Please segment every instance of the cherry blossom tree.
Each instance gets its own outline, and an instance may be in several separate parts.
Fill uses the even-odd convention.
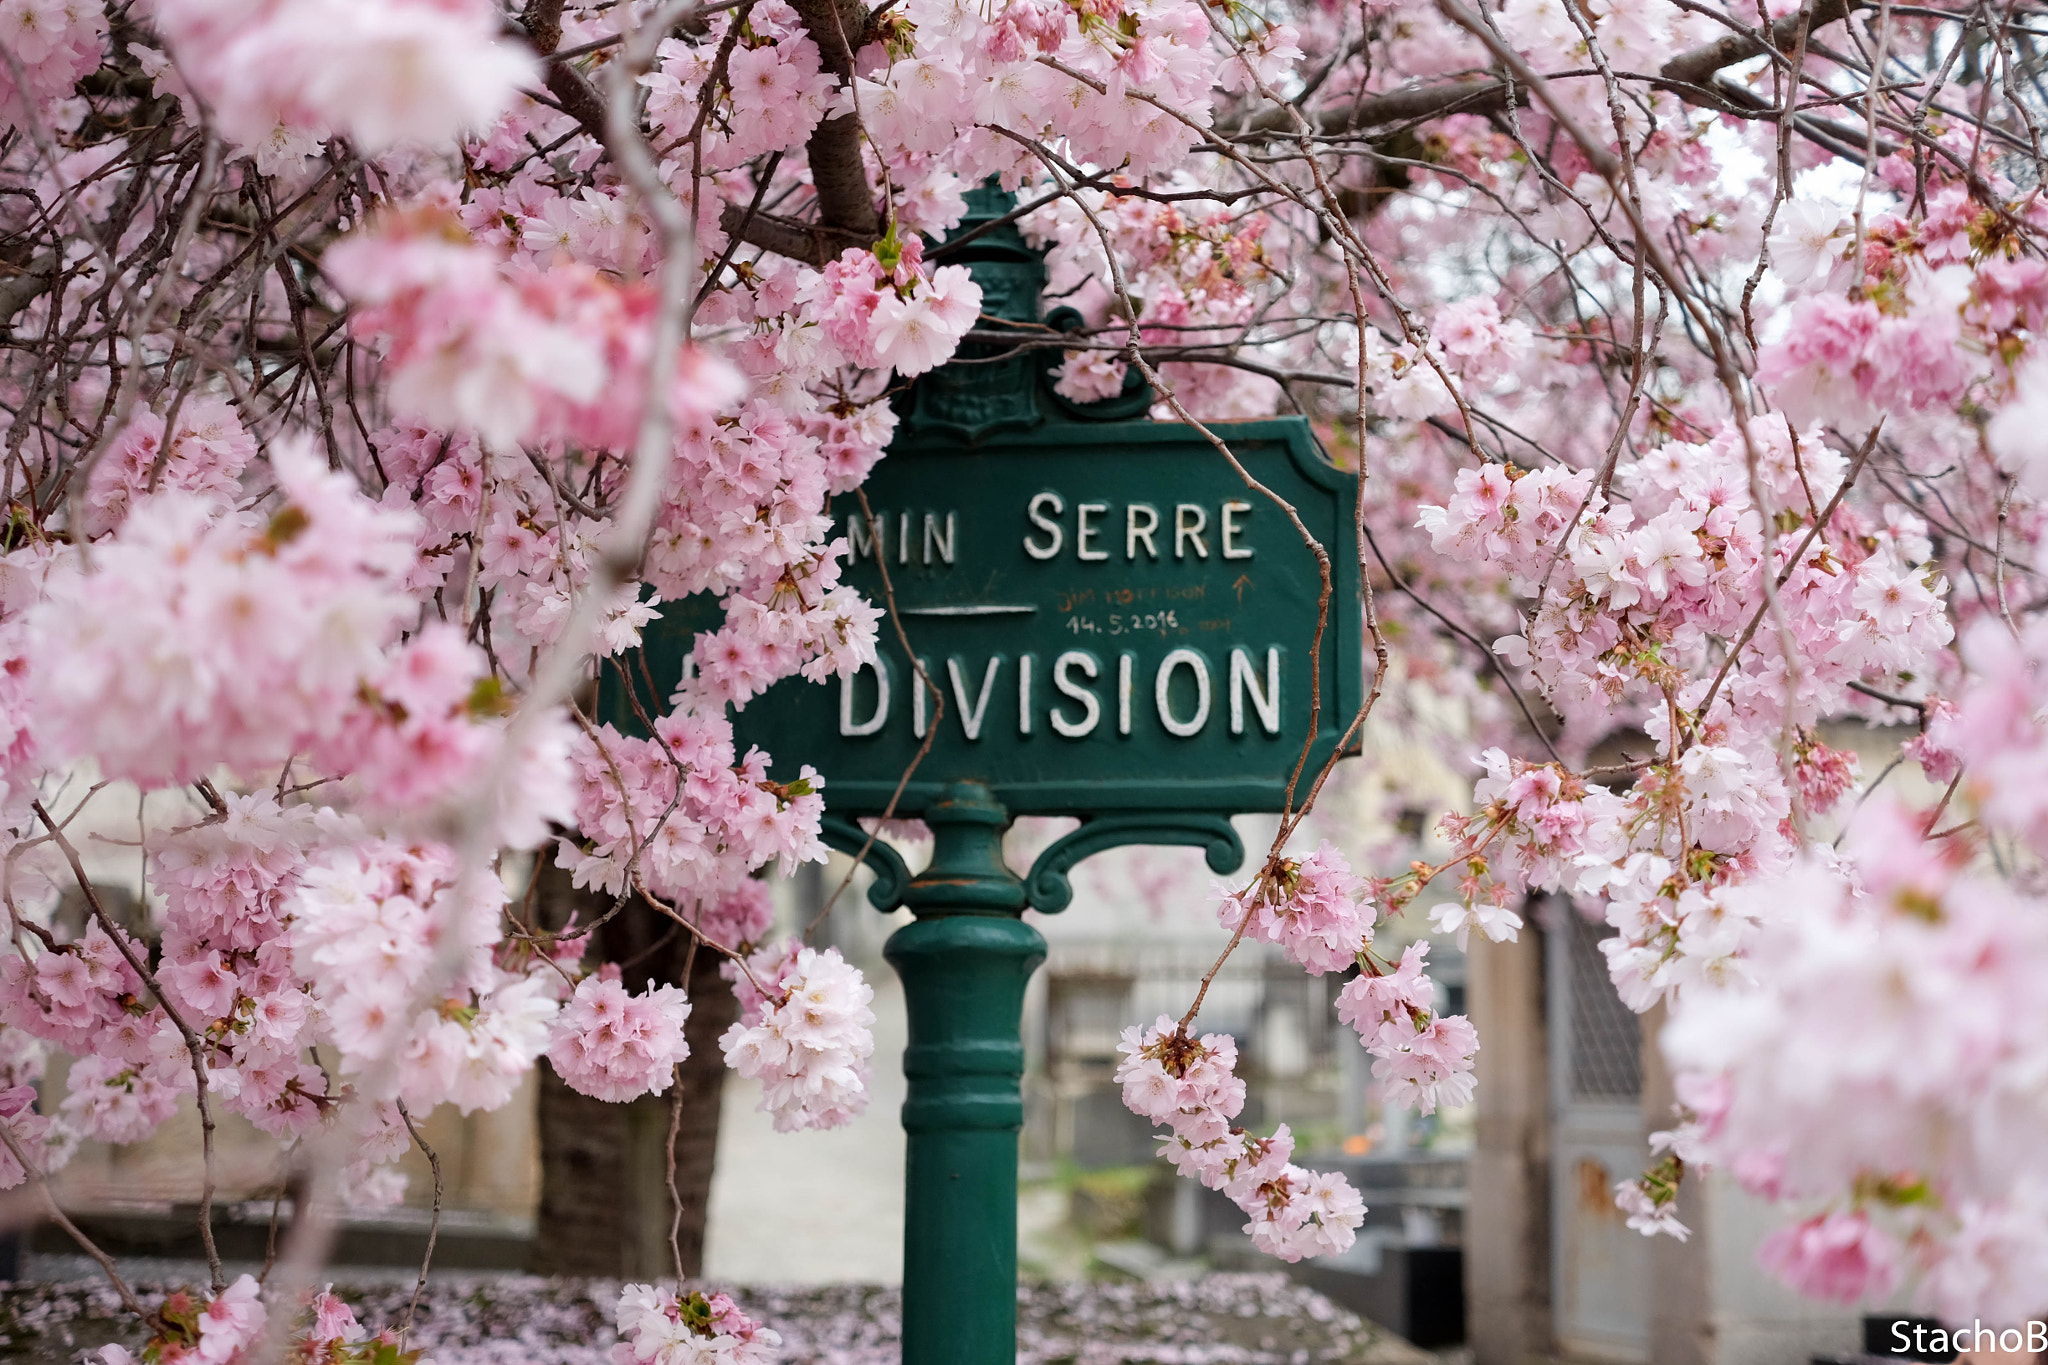
[[[1800,1291],[1847,1301],[1904,1291],[1949,1317],[2024,1315],[2048,1296],[2048,1159],[2042,1155],[2048,750],[2041,500],[2048,487],[2042,6],[1687,0],[1198,3],[1194,0],[642,0],[577,7],[560,0],[0,0],[0,369],[6,526],[0,557],[0,781],[9,947],[0,956],[0,1183],[40,1187],[78,1140],[139,1141],[189,1099],[205,1132],[207,1293],[146,1307],[158,1360],[361,1359],[388,1350],[313,1286],[338,1203],[396,1198],[393,1168],[426,1108],[502,1106],[535,1065],[601,1102],[669,1093],[688,1048],[689,992],[607,971],[589,949],[616,915],[653,916],[723,963],[740,1011],[719,1046],[783,1129],[832,1126],[861,1111],[873,1049],[869,987],[834,951],[772,940],[760,871],[820,859],[821,781],[800,753],[739,752],[729,716],[779,679],[840,677],[873,660],[884,611],[845,585],[833,511],[886,452],[896,390],[968,344],[1057,350],[1060,392],[1081,402],[1149,384],[1156,419],[1189,424],[1230,459],[1228,418],[1303,412],[1361,494],[1365,616],[1373,709],[1463,709],[1476,786],[1440,860],[1356,868],[1305,821],[1331,773],[1311,771],[1249,879],[1220,897],[1220,938],[1272,942],[1309,973],[1349,972],[1339,1003],[1391,1095],[1424,1109],[1469,1100],[1479,1036],[1437,1007],[1424,944],[1382,956],[1374,932],[1427,896],[1438,932],[1512,938],[1528,894],[1556,891],[1604,922],[1615,988],[1637,1010],[1665,1001],[1682,1111],[1619,1199],[1642,1230],[1684,1235],[1672,1201],[1687,1172],[1713,1165],[1783,1211],[1763,1260]],[[1235,1199],[1258,1246],[1290,1260],[1347,1246],[1362,1206],[1343,1180],[1295,1166],[1290,1135],[1246,1132],[1232,1040],[1199,1030],[1200,993],[1185,1014],[1128,1031],[1120,1081],[1178,1169]],[[228,1284],[210,1238],[214,1125],[230,1112],[275,1135],[307,1192],[274,1274]],[[1070,333],[984,325],[979,286],[945,241],[990,179],[1083,325]],[[636,1286],[617,1310],[632,1359],[767,1359],[775,1336],[725,1300]],[[662,604],[703,594],[722,609],[673,696],[635,696],[636,734],[600,721],[586,684],[632,656]],[[85,868],[80,813],[110,783],[140,792],[146,922],[124,922]],[[1898,762],[1868,775],[1819,728],[1849,718],[1912,729]],[[566,924],[535,914],[534,888],[559,871],[590,897]],[[49,1049],[74,1057],[62,1097],[35,1090]],[[1893,795],[1904,766],[1944,793],[1917,806]]]

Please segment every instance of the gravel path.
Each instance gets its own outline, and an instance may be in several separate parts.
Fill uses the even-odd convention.
[[[1428,1365],[1435,1360],[1279,1275],[1218,1275],[1170,1284],[1091,1282],[1019,1285],[1019,1365]],[[452,1276],[429,1284],[412,1329],[410,1343],[429,1351],[436,1365],[610,1365],[612,1282]],[[785,1365],[895,1365],[900,1320],[898,1290],[868,1285],[734,1290],[749,1311],[783,1333]],[[0,1358],[29,1365],[69,1365],[83,1352],[112,1340],[138,1347],[140,1334],[123,1320],[111,1290],[89,1280],[60,1283],[0,1285]],[[336,1287],[371,1329],[402,1322],[412,1286],[385,1281]],[[158,1281],[139,1287],[149,1300],[176,1285]]]

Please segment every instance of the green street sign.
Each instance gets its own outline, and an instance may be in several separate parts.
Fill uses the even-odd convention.
[[[882,624],[878,663],[844,680],[779,682],[735,715],[736,739],[777,756],[780,778],[809,762],[825,777],[823,841],[868,862],[872,905],[915,913],[883,950],[903,981],[908,1019],[903,1365],[1004,1365],[1015,1360],[1015,1219],[1024,989],[1046,946],[1022,912],[1064,910],[1074,864],[1107,848],[1136,843],[1199,845],[1213,873],[1230,873],[1245,857],[1229,815],[1281,809],[1306,743],[1309,774],[1333,753],[1362,702],[1362,628],[1353,477],[1327,463],[1303,418],[1217,424],[1214,429],[1252,478],[1290,505],[1327,552],[1333,581],[1318,652],[1319,562],[1278,504],[1254,488],[1191,426],[1140,420],[1153,396],[1134,371],[1120,396],[1087,405],[1061,398],[1050,381],[1060,351],[1008,344],[1079,325],[1071,308],[1038,319],[1045,264],[1008,220],[1012,198],[990,185],[970,192],[968,218],[936,253],[969,265],[985,293],[979,337],[901,394],[899,434],[864,486],[873,522],[845,495],[831,509],[853,552],[844,579],[895,616]],[[621,682],[658,704],[675,688],[698,632],[718,627],[717,603],[696,599],[665,605],[636,658],[608,668],[599,699],[604,716],[627,730],[641,729]],[[1017,813],[1082,816],[1020,876],[1004,863],[1003,833]],[[900,855],[855,822],[891,808],[922,818],[933,833],[930,863],[914,877]]]
[[[737,741],[819,770],[831,819],[924,811],[952,782],[975,782],[1011,814],[1219,816],[1280,809],[1306,741],[1311,773],[1338,744],[1362,701],[1363,659],[1354,475],[1333,467],[1302,417],[1218,423],[1212,429],[1253,478],[1288,504],[1328,553],[1333,586],[1318,654],[1319,564],[1282,507],[1256,489],[1191,425],[1144,420],[1154,396],[1133,366],[1121,395],[1082,405],[1058,394],[1051,379],[1061,351],[1005,344],[1054,337],[1081,324],[1071,307],[1039,317],[1045,263],[1007,218],[1015,200],[991,184],[969,192],[967,220],[931,256],[967,264],[983,291],[983,322],[957,357],[900,392],[898,434],[864,485],[872,527],[851,494],[835,498],[830,510],[852,549],[844,580],[897,616],[882,623],[878,663],[847,679],[781,681],[735,715]],[[661,705],[679,680],[696,635],[720,624],[713,601],[667,603],[631,667],[645,703]],[[613,670],[599,699],[608,720],[638,730]],[[902,779],[928,738],[932,745],[906,786]],[[912,651],[940,696],[919,684]]]
[[[879,606],[892,594],[903,633],[941,697],[931,698],[890,622],[883,622],[878,665],[821,685],[792,678],[754,700],[736,717],[739,741],[817,766],[836,817],[884,811],[928,734],[933,744],[897,803],[899,812],[919,812],[948,782],[981,782],[1013,813],[1085,814],[1166,808],[1227,813],[1280,809],[1302,743],[1314,730],[1313,764],[1328,756],[1360,702],[1361,660],[1351,478],[1323,461],[1301,419],[1224,424],[1217,430],[1252,476],[1287,500],[1331,554],[1334,587],[1320,656],[1320,716],[1312,660],[1320,585],[1316,560],[1279,506],[1253,490],[1200,435],[1181,425],[1142,421],[1048,423],[967,446],[947,438],[898,443],[865,484],[874,525],[847,496],[832,508],[854,552],[845,578]],[[689,637],[676,630],[649,639],[649,663],[659,680],[678,675]]]

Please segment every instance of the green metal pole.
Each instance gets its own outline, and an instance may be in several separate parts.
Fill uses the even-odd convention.
[[[918,918],[892,935],[883,950],[905,985],[909,1039],[903,1062],[909,1090],[901,1115],[907,1138],[902,1360],[905,1365],[1013,1365],[1016,1339],[1016,1225],[1018,1136],[1023,1119],[1021,1011],[1026,982],[1047,951],[1042,937],[1022,920],[1025,885],[1002,861],[1002,837],[1011,817],[981,783],[951,783],[923,814],[935,838],[932,864],[910,884],[905,899]]]

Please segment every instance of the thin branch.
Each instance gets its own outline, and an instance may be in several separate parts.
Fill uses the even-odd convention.
[[[185,1044],[194,1078],[196,1105],[201,1122],[204,1172],[197,1219],[214,1293],[222,1292],[227,1283],[211,1225],[212,1205],[216,1187],[215,1154],[215,1125],[208,1096],[209,1086],[204,1045],[200,1037],[169,1000],[143,960],[136,954],[126,935],[108,913],[83,865],[78,851],[39,799],[31,802],[32,810],[44,823],[70,867],[91,914],[141,982],[147,986]]]
[[[684,1214],[684,1206],[678,1183],[676,1150],[681,1123],[684,1094],[682,1063],[677,1063],[672,1071],[670,1111],[665,1150],[665,1172],[667,1188],[671,1204],[671,1216],[668,1240],[676,1279],[679,1287],[687,1277],[680,1246],[680,1232]],[[687,970],[683,979],[688,979]]]
[[[403,1102],[395,1101],[395,1107],[413,1141],[428,1161],[433,1184],[432,1207],[427,1242],[412,1295],[400,1331],[407,1334],[412,1327],[435,1251],[444,1200],[444,1185],[442,1167],[437,1153],[426,1141],[418,1125]]]
[[[126,1310],[145,1324],[156,1324],[158,1316],[145,1308],[119,1271],[114,1260],[77,1226],[58,1204],[45,1175],[36,1164],[7,1121],[0,1119],[0,1140],[41,1194],[50,1219],[69,1235],[84,1253],[98,1264]]]

